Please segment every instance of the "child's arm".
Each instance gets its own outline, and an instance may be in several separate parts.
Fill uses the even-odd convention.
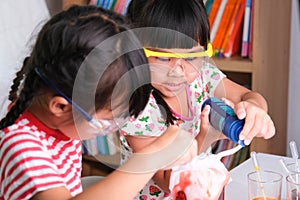
[[[143,136],[139,137],[129,136],[128,135],[127,140],[129,144],[134,151],[134,152],[138,151],[143,148],[150,143],[154,141],[156,137],[149,137]],[[161,189],[167,192],[169,192],[169,182],[170,178],[171,170],[158,170],[153,177],[153,179],[158,185]],[[176,155],[178,155],[178,159],[187,149],[187,146],[184,145],[184,141],[183,140],[187,140],[187,144],[191,144],[192,138],[191,133],[186,133],[189,134],[180,142],[181,143],[176,145],[172,145],[172,152]],[[179,130],[178,126],[169,126],[165,133],[163,134],[168,134],[173,132],[177,132]],[[177,161],[176,162],[176,163],[181,164],[183,164],[189,161],[195,156],[197,152],[192,156],[188,157],[185,158],[187,159],[181,159]],[[154,162],[158,163],[164,161],[166,165],[170,163],[166,163],[166,160],[170,160],[166,157],[162,157],[158,160],[154,160]]]
[[[157,137],[143,136],[127,136],[127,141],[134,152],[136,152],[143,148],[154,141]],[[161,189],[167,192],[171,192],[169,190],[169,182],[170,178],[171,170],[158,170],[153,177],[153,179]],[[169,126],[165,133],[169,133],[178,131],[180,129],[176,126]],[[186,149],[181,149],[174,147],[174,151],[178,151],[178,155],[182,154],[182,152]],[[153,161],[156,162],[160,162],[158,159],[157,161]],[[192,159],[191,157],[188,161],[191,159]]]
[[[171,170],[158,170],[153,177],[153,179],[161,189],[167,192],[171,192],[169,190],[169,182],[170,178]],[[131,136],[126,137],[127,141],[133,150],[134,152],[138,151],[146,145],[147,145],[155,140],[156,137],[147,137],[143,136],[139,137]],[[167,131],[169,130],[168,128]]]
[[[245,119],[245,124],[243,129],[240,135],[240,139],[244,141],[246,145],[250,144],[251,140],[255,137],[263,137],[266,139],[271,138],[275,133],[275,129],[274,124],[270,116],[268,115],[267,110],[268,108],[267,103],[263,96],[256,92],[250,90],[233,82],[226,78],[224,78],[221,83],[217,87],[215,92],[215,96],[221,98],[225,98],[227,99],[226,103],[232,107],[237,115],[239,119]]]
[[[119,200],[120,199],[129,200],[133,199],[136,195],[151,178],[158,169],[168,169],[180,163],[184,163],[189,160],[190,160],[196,155],[197,149],[196,141],[190,136],[190,134],[184,131],[179,131],[175,129],[170,129],[173,131],[166,131],[166,133],[150,142],[146,147],[142,148],[136,153],[123,165],[98,183],[88,188],[82,193],[73,198],[71,198],[69,193],[66,188],[62,187],[47,190],[47,191],[40,192],[33,197],[32,200],[49,200],[56,199],[60,200],[73,199],[83,199],[85,200],[98,198],[103,199]],[[174,147],[185,147],[187,151],[178,153]],[[161,162],[156,162],[160,160]]]

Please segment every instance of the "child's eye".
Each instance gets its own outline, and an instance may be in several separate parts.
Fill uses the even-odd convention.
[[[164,62],[169,62],[170,60],[170,58],[168,57],[156,57],[157,60]]]
[[[192,57],[188,58],[185,58],[185,61],[190,62],[196,59],[196,57]]]

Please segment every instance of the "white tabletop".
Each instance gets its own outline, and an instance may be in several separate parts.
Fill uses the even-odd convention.
[[[225,188],[225,200],[246,200],[248,199],[247,182],[247,174],[250,172],[254,171],[254,169],[253,164],[251,159],[249,159],[244,162],[235,168],[230,171],[230,173],[232,180]],[[269,170],[277,172],[282,174],[283,176],[282,191],[282,200],[286,200],[287,199],[286,194],[286,183],[285,178],[287,174],[284,170],[279,161],[282,157],[286,164],[295,162],[292,158],[274,155],[261,153],[257,153],[257,159],[259,163],[261,171],[262,170]]]

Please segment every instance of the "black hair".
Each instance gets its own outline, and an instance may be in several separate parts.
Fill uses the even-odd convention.
[[[207,45],[210,39],[210,28],[205,6],[202,0],[132,0],[129,5],[127,10],[126,19],[131,25],[131,27],[137,29],[137,34],[144,47],[165,48],[191,48],[199,44],[203,46],[207,49]],[[164,100],[160,92],[153,87],[153,95],[159,105],[161,105],[162,112],[165,113],[166,125],[173,124],[176,119],[168,105]]]
[[[110,40],[103,45],[98,45],[121,33],[126,33],[130,30],[125,24],[122,16],[105,9],[94,6],[72,6],[72,7],[53,16],[43,27],[39,33],[35,44],[29,57],[25,58],[22,68],[17,72],[8,98],[13,102],[13,105],[7,114],[0,122],[0,130],[14,123],[17,118],[29,107],[35,97],[52,88],[47,85],[35,71],[35,67],[57,88],[61,91],[69,98],[73,100],[88,112],[92,110],[93,104],[96,110],[104,108],[114,109],[112,106],[121,104],[125,102],[129,108],[127,114],[137,116],[144,108],[148,100],[151,88],[150,83],[150,74],[146,59],[138,41],[132,34],[125,34],[120,38]],[[129,71],[129,77],[124,79],[125,83],[116,90],[121,97],[112,105],[114,88],[118,82]],[[90,104],[86,103],[87,97],[91,97],[92,94],[94,99]],[[147,66],[138,71],[135,66]],[[76,91],[80,98],[76,98]],[[140,100],[141,95],[146,97]],[[23,83],[20,89],[20,83]]]
[[[133,28],[152,27],[161,28],[174,31],[173,33],[169,31],[165,33],[158,29],[153,29],[153,31],[146,30],[139,35],[140,38],[144,46],[162,48],[191,48],[199,44],[207,48],[207,45],[210,39],[210,28],[205,6],[202,0],[160,0],[150,0],[146,1],[142,0],[132,0],[128,7],[126,17],[127,21],[131,23]],[[187,36],[190,40],[183,39],[182,35]]]

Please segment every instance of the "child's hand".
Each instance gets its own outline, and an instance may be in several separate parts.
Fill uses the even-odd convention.
[[[226,138],[222,133],[218,131],[211,127],[209,120],[209,116],[210,110],[211,109],[209,105],[206,105],[202,111],[201,114],[201,118],[200,131],[198,135],[197,134],[196,139],[198,143],[198,154],[199,154],[206,151],[214,142],[220,139]]]
[[[249,145],[253,138],[256,137],[262,137],[266,139],[268,139],[275,135],[275,127],[273,122],[271,118],[266,111],[261,108],[253,103],[246,101],[239,102],[239,103],[234,105],[234,103],[227,99],[222,99],[225,103],[233,108],[239,119],[245,119],[245,124],[241,133],[239,137],[240,140],[244,140],[245,145]]]

